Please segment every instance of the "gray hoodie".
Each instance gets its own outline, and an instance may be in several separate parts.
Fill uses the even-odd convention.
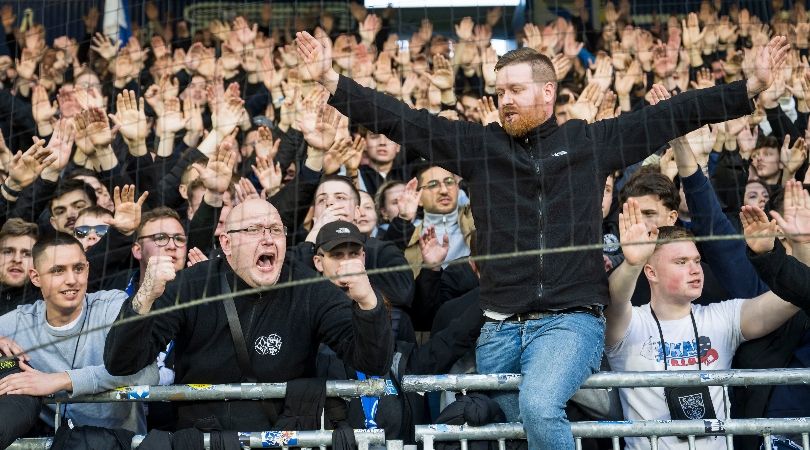
[[[65,329],[55,329],[46,322],[45,303],[41,299],[32,304],[24,305],[0,317],[0,336],[10,337],[28,352],[31,368],[48,373],[67,372],[72,381],[73,389],[71,396],[76,396],[97,393],[122,386],[139,385],[156,385],[159,379],[157,366],[153,363],[134,375],[117,377],[110,375],[104,367],[103,358],[105,342],[109,327],[116,319],[127,294],[122,291],[112,290],[86,294],[80,317]],[[146,431],[143,403],[119,402],[115,403],[90,403],[61,405],[62,411],[74,425],[89,425],[108,428],[123,428],[142,434]],[[56,405],[43,406],[42,419],[52,427]],[[86,333],[89,330],[105,326],[102,330]],[[30,351],[26,350],[43,345],[45,347]]]

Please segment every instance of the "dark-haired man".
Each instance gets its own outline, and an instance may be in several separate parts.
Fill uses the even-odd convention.
[[[53,198],[50,203],[50,224],[57,231],[65,233],[72,233],[77,218],[80,211],[96,204],[96,195],[93,188],[80,179],[69,179],[61,182],[57,187]]]
[[[550,59],[528,47],[506,53],[496,64],[496,90],[501,125],[496,123],[485,126],[464,121],[449,121],[409,107],[403,102],[366,88],[334,71],[330,49],[306,32],[299,32],[296,39],[302,67],[332,94],[330,104],[360,125],[385,136],[468,181],[478,235],[478,255],[492,255],[600,243],[600,201],[608,174],[641,160],[669,141],[707,123],[717,122],[752,113],[751,99],[773,83],[773,71],[783,66],[789,46],[785,37],[775,37],[757,56],[757,70],[749,80],[684,94],[641,110],[590,124],[573,119],[558,127],[553,114],[557,85],[556,73]],[[530,448],[573,450],[574,442],[563,407],[585,379],[599,369],[604,330],[601,308],[610,301],[601,251],[594,251],[535,254],[491,260],[481,265],[481,302],[489,321],[483,328],[478,347],[478,370],[484,373],[520,372],[524,375],[519,395],[520,409]],[[514,395],[500,395],[498,400],[510,422],[519,419]]]
[[[13,341],[16,347],[27,352],[18,362],[20,372],[6,376],[0,382],[0,395],[26,395],[38,397],[64,392],[74,396],[97,393],[120,386],[157,384],[158,378],[157,364],[148,365],[130,376],[122,377],[113,376],[105,369],[102,357],[108,326],[114,322],[127,296],[123,291],[86,292],[89,268],[82,244],[72,236],[62,232],[39,239],[32,249],[33,267],[29,270],[32,283],[41,289],[42,299],[0,317],[0,336]],[[98,404],[72,404],[60,412],[75,425],[89,425],[108,428],[123,428],[136,432],[145,432],[143,406],[136,403],[118,403]],[[49,426],[53,427],[55,405],[47,405],[40,417]],[[4,351],[4,356],[16,356]],[[83,331],[98,330],[91,333]]]

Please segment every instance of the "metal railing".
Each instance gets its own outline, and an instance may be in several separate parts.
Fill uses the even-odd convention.
[[[695,440],[701,436],[724,435],[729,449],[733,449],[732,436],[737,435],[758,435],[767,437],[778,434],[802,435],[804,450],[809,450],[810,418],[794,419],[729,419],[725,421],[653,421],[577,422],[570,424],[579,448],[582,438],[612,438],[614,449],[619,449],[619,437],[648,437],[653,450],[658,449],[657,438],[667,436],[685,436],[691,448],[695,448]],[[726,417],[730,417],[729,386],[785,385],[810,384],[810,369],[760,369],[752,370],[654,372],[605,372],[593,375],[582,385],[583,389],[606,389],[636,387],[697,386],[721,386],[723,390]],[[63,396],[45,398],[45,402],[52,404],[70,403],[178,401],[243,400],[282,398],[286,395],[286,383],[219,384],[201,384],[161,386],[129,386],[98,394],[71,398]],[[522,377],[518,374],[487,374],[483,375],[447,375],[403,376],[402,387],[404,392],[469,391],[493,391],[518,390]],[[420,425],[415,428],[417,439],[423,441],[427,450],[431,449],[434,441],[460,441],[464,450],[468,440],[498,440],[502,449],[507,439],[526,439],[521,423],[508,424],[495,424],[482,427],[439,425]],[[371,379],[362,381],[351,380],[327,381],[326,395],[330,397],[386,396],[385,380]],[[300,436],[298,446],[321,447],[331,442],[331,430],[295,432]],[[48,448],[47,439],[35,440],[20,440],[10,448],[21,449]],[[260,438],[265,432],[239,433],[245,444],[262,446]],[[363,446],[386,444],[380,430],[375,430],[374,439]],[[389,442],[388,448],[402,448],[402,442]],[[770,441],[766,438],[765,449],[771,449]]]
[[[315,430],[313,431],[280,431],[242,432],[238,433],[240,443],[243,447],[252,448],[281,448],[294,447],[326,449],[332,443],[332,430]],[[384,430],[366,430],[354,430],[354,436],[360,450],[367,450],[370,445],[386,445]],[[7,448],[11,450],[48,450],[51,446],[54,438],[31,438],[29,439],[20,439]],[[133,449],[138,447],[145,437],[137,434],[133,439],[131,444]],[[211,435],[207,433],[203,433],[204,448],[210,448]]]

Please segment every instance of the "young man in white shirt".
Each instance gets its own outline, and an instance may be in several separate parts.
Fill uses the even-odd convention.
[[[729,370],[736,349],[742,342],[763,336],[774,330],[795,314],[799,308],[782,300],[770,291],[753,299],[735,299],[705,306],[693,305],[692,301],[700,296],[703,286],[703,275],[698,251],[688,231],[675,227],[649,228],[644,222],[638,202],[629,198],[620,215],[620,230],[625,262],[610,275],[611,306],[606,310],[606,354],[613,369],[617,371],[704,370]],[[663,388],[620,389],[620,396],[626,420],[667,420],[672,418],[670,406],[690,418],[726,418],[722,387],[708,387],[709,399],[702,397],[695,387],[687,393],[672,393],[669,405]],[[810,220],[802,220],[801,216],[810,212],[794,207],[784,218],[778,216],[784,231],[797,234],[810,227]],[[651,303],[634,308],[630,302],[638,275],[643,271],[651,286]],[[697,439],[697,449],[726,449],[724,437],[715,436]],[[688,442],[675,437],[659,438],[659,449],[688,449]],[[650,442],[645,438],[626,438],[626,449],[650,449]],[[800,251],[802,261],[807,263],[809,251]],[[628,245],[628,243],[651,242],[643,245]],[[746,226],[747,234],[755,231],[752,227]],[[671,242],[655,244],[658,239]]]

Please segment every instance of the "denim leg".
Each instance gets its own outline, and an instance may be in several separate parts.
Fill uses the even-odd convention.
[[[520,373],[521,350],[522,344],[522,324],[505,322],[486,322],[482,328],[476,347],[476,362],[477,372],[481,374],[502,373]],[[508,422],[519,422],[518,396],[516,392],[503,391],[493,392],[489,393],[490,397],[499,404]]]
[[[567,402],[587,378],[599,370],[604,344],[605,320],[586,313],[570,313],[557,315],[542,319],[527,322],[523,337],[523,351],[521,357],[521,372],[523,376],[519,397],[520,413],[530,449],[545,450],[573,450],[575,446],[564,408]]]

